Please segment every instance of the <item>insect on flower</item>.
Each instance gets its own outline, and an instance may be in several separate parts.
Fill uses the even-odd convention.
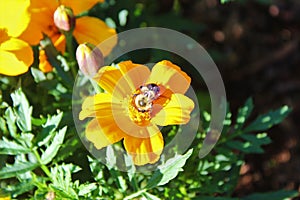
[[[145,85],[139,87],[141,88],[138,89],[136,94],[134,94],[134,98],[135,106],[138,110],[142,112],[149,111],[152,109],[153,101],[159,97],[160,93],[160,89],[158,85],[152,83]]]

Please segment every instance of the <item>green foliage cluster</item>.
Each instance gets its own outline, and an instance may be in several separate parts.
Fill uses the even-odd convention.
[[[12,198],[49,199],[53,196],[57,199],[131,199],[142,197],[148,199],[237,199],[231,197],[238,181],[240,168],[243,163],[245,154],[263,153],[263,145],[269,144],[271,140],[265,131],[282,121],[291,110],[286,106],[259,116],[251,122],[247,121],[253,109],[252,99],[248,99],[244,106],[240,108],[235,121],[231,118],[231,114],[229,111],[224,122],[224,128],[220,138],[212,153],[201,159],[197,155],[202,146],[202,141],[206,134],[213,131],[208,129],[210,115],[207,111],[202,111],[202,124],[191,149],[183,155],[176,155],[172,158],[159,165],[155,172],[137,173],[134,166],[127,172],[121,172],[112,167],[106,166],[86,153],[84,154],[87,164],[79,166],[76,161],[77,156],[71,154],[78,148],[83,151],[78,138],[74,136],[74,129],[62,124],[66,116],[64,112],[58,110],[53,114],[36,118],[32,116],[34,106],[30,105],[24,93],[20,88],[11,93],[12,105],[2,100],[1,107],[1,134],[0,147],[1,163],[0,175],[1,195],[11,195]],[[295,196],[298,192],[282,190],[263,194],[252,194],[241,199],[262,199],[268,197],[275,197],[271,199],[282,199]],[[73,178],[82,171],[85,178]],[[84,170],[82,166],[89,168]],[[90,175],[87,179],[86,174]]]

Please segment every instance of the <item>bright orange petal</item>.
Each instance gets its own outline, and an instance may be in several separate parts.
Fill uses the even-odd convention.
[[[43,33],[44,33],[50,37],[51,37],[57,33],[58,33],[58,31],[54,24],[53,17],[54,12],[58,5],[57,1],[51,1],[31,0],[31,4],[29,8],[29,11],[31,15],[31,19],[29,24],[27,28],[22,34],[20,38],[26,41],[32,45],[37,45],[39,42],[43,37]]]
[[[66,44],[66,39],[64,35],[63,34],[59,34],[54,37],[52,37],[52,41],[54,46],[55,46],[57,50],[63,53],[65,52]]]
[[[164,60],[156,64],[153,68],[151,72],[151,74],[148,80],[147,79],[147,83],[151,83],[160,84],[171,90],[174,93],[180,93],[184,94],[186,92],[190,85],[191,79],[185,72],[181,71],[180,67],[174,64],[169,61]]]
[[[119,115],[124,113],[121,112],[125,112],[122,107],[122,103],[121,102],[114,99],[110,94],[104,93],[100,93],[93,96],[90,96],[85,99],[82,105],[82,110],[79,115],[79,119],[82,120],[88,117],[96,117],[100,119],[101,118],[112,117],[112,108],[115,108],[114,112],[119,114]]]
[[[0,13],[0,29],[3,28],[7,30],[8,35],[13,37],[17,37],[25,30],[29,23],[30,19],[30,15],[27,11],[28,8],[30,4],[30,0],[8,0],[10,1],[5,0],[1,0]]]
[[[13,38],[10,39],[2,43],[0,47],[0,73],[3,74],[13,76],[21,74],[26,72],[31,64],[33,63],[33,52],[31,47],[25,42],[21,40]]]
[[[146,138],[126,137],[124,139],[124,145],[126,150],[132,157],[135,165],[139,165],[152,164],[158,161],[162,152],[164,145],[163,137],[161,133],[157,132],[156,134],[150,133],[148,134],[153,136]]]
[[[124,99],[125,98],[132,93],[135,89],[131,84],[127,81],[125,76],[123,76],[120,70],[114,67],[108,66],[106,66],[101,68],[94,78],[103,89],[112,95],[116,98],[120,99]]]
[[[104,2],[104,0],[72,0],[61,0],[61,4],[66,6],[71,7],[75,15],[79,14],[81,12],[88,10],[94,6],[95,4]]]
[[[50,72],[54,69],[53,68],[50,63],[49,63],[46,55],[44,50],[40,50],[39,53],[39,69],[45,73]]]
[[[93,119],[93,120],[89,122],[87,126],[85,131],[86,137],[90,142],[92,142],[97,149],[100,149],[107,146],[117,142],[123,139],[124,134],[117,129],[115,124],[110,120],[101,120],[104,121],[100,123],[100,121],[96,119]]]
[[[170,101],[161,109],[161,107],[159,107],[160,111],[153,116],[151,120],[151,122],[161,126],[171,125],[180,124],[187,124],[190,119],[190,114],[194,107],[194,102],[189,98],[184,95],[180,94],[172,94]],[[155,106],[157,105],[154,105],[154,110],[156,109]]]
[[[132,83],[133,87],[136,89],[140,87],[141,85],[145,84],[145,79],[146,81],[150,74],[150,71],[148,67],[140,64],[135,64],[130,61],[125,61],[118,64],[123,75],[126,75],[128,78],[128,82]]]
[[[87,42],[92,44],[96,46],[98,45],[108,38],[110,38],[109,42],[105,42],[105,45],[103,45],[99,46],[104,56],[106,56],[111,52],[112,48],[116,45],[117,41],[117,38],[115,29],[110,28],[101,20],[97,18],[91,17],[81,17],[76,20],[76,26],[73,33],[78,43],[83,43]],[[111,36],[116,36],[111,38],[110,39]]]

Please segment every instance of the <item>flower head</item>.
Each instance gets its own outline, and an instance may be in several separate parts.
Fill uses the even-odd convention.
[[[72,31],[75,25],[75,17],[71,8],[69,8],[63,5],[61,5],[55,10],[54,15],[54,23],[58,29],[59,28],[62,31]]]
[[[132,157],[135,165],[143,165],[157,162],[162,152],[164,145],[163,137],[158,126],[162,126],[178,124],[186,124],[190,119],[190,114],[194,107],[193,101],[184,95],[189,87],[191,78],[177,66],[170,62],[165,60],[158,63],[154,66],[151,73],[147,66],[132,63],[131,61],[122,62],[118,64],[119,68],[108,66],[101,68],[94,78],[107,93],[102,93],[86,98],[82,106],[82,110],[78,116],[82,120],[89,116],[95,118],[87,124],[85,133],[88,140],[92,142],[97,149],[100,149],[123,139],[123,143],[126,150]]]
[[[30,2],[29,0],[17,1],[9,1],[1,0],[0,15],[0,74],[4,74],[6,75],[13,76],[21,74],[27,72],[29,67],[33,62],[33,53],[32,49],[29,44],[22,40],[18,38],[27,27],[30,19],[30,15],[27,11]],[[12,10],[15,12],[10,12]]]
[[[76,54],[76,58],[80,69],[83,73],[84,74],[92,78],[93,77],[94,77],[99,69],[103,66],[104,62],[102,53],[99,48],[98,48],[91,44],[87,43],[83,44],[81,44],[77,47]]]
[[[33,45],[37,45],[43,37],[43,33],[50,37],[54,45],[58,51],[64,53],[66,45],[66,38],[57,27],[54,22],[54,14],[58,7],[64,6],[72,9],[74,16],[78,15],[80,13],[89,9],[94,5],[99,2],[103,2],[103,0],[60,0],[59,2],[54,0],[49,1],[47,0],[31,0],[29,11],[31,15],[31,19],[28,27],[21,36],[21,38]],[[97,45],[106,39],[116,34],[115,29],[109,28],[103,21],[99,19],[94,17],[84,16],[85,17],[76,18],[76,24],[73,31],[73,35],[79,44],[83,43],[88,42],[92,44]],[[107,45],[101,49],[101,51],[105,57],[108,55],[116,43],[118,41],[114,41],[109,45]],[[46,69],[49,69],[49,64],[44,64],[47,60],[43,54],[40,58],[40,68],[47,65]]]

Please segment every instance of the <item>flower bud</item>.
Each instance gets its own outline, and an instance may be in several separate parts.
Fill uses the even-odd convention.
[[[104,62],[103,55],[99,48],[98,48],[93,45],[88,43],[84,43],[79,45],[76,51],[76,57],[79,67],[83,74],[84,74],[92,78],[93,77],[95,76],[100,68],[100,67],[104,65]]]
[[[58,29],[59,29],[62,31],[71,31],[74,29],[75,25],[75,17],[71,8],[67,7],[63,6],[65,5],[61,5],[55,10],[54,15],[54,23]]]

